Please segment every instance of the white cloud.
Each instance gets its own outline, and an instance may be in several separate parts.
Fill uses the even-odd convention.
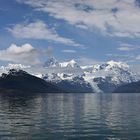
[[[140,49],[140,46],[138,46],[130,44],[121,44],[119,48],[117,48],[118,50],[123,51],[130,51],[138,49]]]
[[[38,64],[40,63],[39,59],[39,55],[40,55],[38,51],[32,46],[29,44],[25,44],[21,46],[17,46],[16,44],[11,44],[10,47],[4,50],[0,50],[0,60],[3,61],[8,61],[12,62],[25,64],[32,65]]]
[[[76,53],[76,51],[74,50],[62,50],[62,52],[67,53]]]
[[[18,38],[29,39],[40,39],[52,41],[59,43],[62,43],[67,45],[76,46],[81,46],[81,45],[75,42],[71,39],[70,39],[63,37],[59,36],[55,30],[56,29],[51,29],[42,21],[37,21],[32,23],[26,24],[18,24],[11,28],[8,28],[8,29],[14,36]]]
[[[113,54],[109,53],[111,54],[106,54],[106,56],[110,57],[123,58],[134,58],[134,55],[130,54]]]
[[[127,47],[123,46],[125,47],[119,47],[118,50],[123,51],[130,51],[134,49],[132,48]]]
[[[54,17],[57,19],[62,19],[68,22],[69,23],[77,26],[77,24],[79,28],[80,26],[86,28],[86,26],[91,29],[98,29],[103,33],[113,36],[126,37],[140,37],[140,10],[139,3],[134,0],[85,0],[87,1],[81,0],[74,0],[76,1],[68,0],[21,0],[17,0],[18,2],[26,4],[32,6],[35,10],[49,13],[49,15]]]
[[[116,59],[114,60],[121,61],[127,63],[135,63],[139,61],[140,59],[140,55],[136,55],[129,53],[125,54],[107,54],[105,55],[111,58],[112,59]]]
[[[138,60],[140,60],[140,55],[139,55],[135,58]]]
[[[121,61],[126,63],[135,62],[136,60],[135,56],[133,56],[135,55],[130,53],[128,54],[129,53],[125,54],[124,53],[122,54],[107,54],[105,55],[112,59],[116,61]]]

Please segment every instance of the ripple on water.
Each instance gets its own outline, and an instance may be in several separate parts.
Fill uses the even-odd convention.
[[[85,139],[95,139],[102,140],[106,139],[110,140],[127,139],[140,139],[140,108],[139,104],[140,98],[140,94],[44,94],[46,95],[24,96],[25,97],[0,96],[0,139],[3,140],[16,140],[14,139],[23,140],[27,139],[32,140],[42,140],[51,139],[49,140],[74,139],[78,140]]]

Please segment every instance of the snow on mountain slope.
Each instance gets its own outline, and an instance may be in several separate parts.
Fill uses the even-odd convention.
[[[7,66],[1,66],[0,68],[0,72],[2,73],[10,69],[21,69],[26,70],[31,74],[40,78],[42,78],[46,80],[47,81],[57,84],[62,87],[64,88],[65,86],[69,87],[69,91],[73,86],[76,92],[76,87],[78,88],[77,92],[82,92],[87,90],[88,92],[92,90],[94,92],[111,92],[115,90],[118,86],[140,80],[140,75],[137,74],[133,72],[132,71],[129,66],[125,63],[113,61],[109,61],[105,63],[101,64],[98,64],[90,66],[84,66],[80,67],[77,62],[73,60],[66,62],[59,62],[54,58],[49,58],[42,67],[35,67],[25,66],[21,64],[10,64]],[[74,90],[70,90],[73,91],[74,93]]]
[[[111,92],[117,87],[120,85],[137,81],[140,79],[140,76],[131,71],[129,67],[126,63],[111,61],[108,62],[100,65],[94,65],[90,70],[88,69],[84,69],[85,76],[84,77],[86,81],[90,81],[90,83],[93,79],[93,81],[98,87],[98,88],[104,92]]]
[[[70,74],[60,73],[49,73],[44,75],[43,74],[43,79],[47,80],[45,81],[55,82],[56,83],[60,81],[65,81],[65,80],[69,81],[73,81],[74,77],[75,78],[80,76],[75,76],[74,74]]]
[[[59,66],[62,67],[68,67],[71,68],[69,67],[74,68],[80,68],[80,67],[75,60],[71,60],[71,61],[59,63]]]
[[[26,66],[21,64],[12,64],[10,63],[6,66],[0,66],[0,70],[4,70],[13,69],[21,69],[30,68],[30,66]]]
[[[103,92],[98,86],[96,82],[94,82],[94,78],[90,77],[89,78],[86,74],[84,77],[83,75],[84,80],[91,85],[92,88],[94,92],[98,93],[102,93]]]
[[[122,62],[117,62],[112,60],[105,63],[93,65],[91,66],[84,66],[80,67],[76,62],[77,61],[72,60],[67,62],[63,62],[61,63],[57,61],[54,59],[52,59],[53,61],[46,70],[46,73],[49,73],[44,77],[48,82],[48,80],[56,83],[58,82],[59,84],[61,81],[61,84],[67,82],[67,86],[72,84],[76,78],[81,77],[77,82],[86,83],[86,84],[83,84],[84,87],[88,82],[90,85],[94,92],[111,92],[116,88],[121,85],[128,83],[134,82],[140,80],[140,76],[131,71],[131,70],[127,64]],[[75,86],[78,84],[76,82],[76,85]]]
[[[48,68],[51,67],[59,67],[59,64],[57,60],[53,57],[50,58],[45,62],[44,67]]]
[[[75,76],[83,74],[83,70],[81,68],[77,63],[77,62],[73,60],[66,62],[59,62],[54,58],[49,58],[45,63],[44,68],[46,69],[46,73],[61,73],[70,74],[74,74]]]
[[[89,92],[89,93],[93,92],[93,90],[91,86],[88,82],[86,82],[82,76],[76,76],[72,74],[68,74],[60,73],[56,74],[52,73],[53,74],[47,74],[42,78],[48,82],[52,82],[51,83],[56,85],[58,87],[64,90],[74,93],[78,93]]]
[[[51,58],[50,58],[45,62],[44,67],[48,68],[50,67],[54,67],[67,68],[65,67],[71,68],[69,67],[74,68],[80,68],[80,67],[75,60],[72,59],[72,60],[65,62],[59,62],[53,57]]]
[[[10,63],[6,66],[0,66],[0,74],[8,72],[10,69],[19,69],[17,70],[22,69],[27,69],[31,68],[31,66],[27,66],[20,64],[12,64]]]

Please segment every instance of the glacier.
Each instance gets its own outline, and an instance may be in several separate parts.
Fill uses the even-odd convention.
[[[0,73],[2,73],[9,70],[10,69],[22,69],[28,72],[33,75],[43,79],[54,84],[61,87],[62,88],[66,88],[72,92],[93,92],[100,93],[104,92],[107,93],[112,92],[118,87],[125,84],[135,82],[140,80],[140,75],[132,70],[130,66],[128,64],[121,62],[117,62],[112,60],[101,64],[97,64],[88,66],[80,66],[75,60],[71,60],[66,62],[59,62],[53,57],[47,60],[43,65],[37,66],[27,66],[20,64],[9,64],[6,66],[1,66],[0,69]]]

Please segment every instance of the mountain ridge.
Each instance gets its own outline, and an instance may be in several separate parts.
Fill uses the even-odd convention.
[[[44,79],[44,80],[53,84],[61,88],[65,89],[66,87],[70,87],[69,90],[74,92],[74,90],[72,90],[72,84],[76,92],[86,92],[86,90],[89,92],[106,92],[104,93],[112,92],[117,88],[122,85],[134,82],[140,80],[140,75],[136,74],[137,73],[132,72],[128,64],[121,62],[117,62],[112,60],[105,63],[93,65],[91,66],[80,66],[75,60],[71,60],[66,62],[58,62],[55,58],[51,58],[42,66],[43,72],[38,72],[34,73],[31,69],[29,73],[40,78]],[[36,66],[36,72],[38,68]],[[27,68],[27,70],[29,69],[31,68]],[[76,89],[77,86],[77,91]]]
[[[24,93],[22,94],[29,93],[58,93],[63,91],[57,87],[57,86],[45,81],[42,79],[41,79],[29,74],[26,72],[22,70],[18,70],[12,69],[10,70],[9,70],[8,74],[3,73],[1,77],[0,78],[0,91],[6,93],[4,92],[9,92],[9,91],[13,93]]]

